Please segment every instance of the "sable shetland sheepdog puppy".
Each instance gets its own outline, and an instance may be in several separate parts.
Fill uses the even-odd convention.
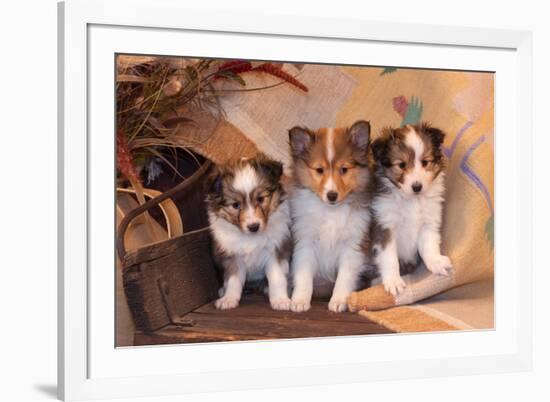
[[[436,274],[447,275],[452,266],[450,259],[440,253],[440,231],[444,198],[444,163],[441,147],[445,135],[441,130],[423,123],[418,125],[409,125],[396,129],[390,128],[384,129],[380,137],[373,141],[371,148],[375,163],[375,188],[371,207],[373,215],[370,238],[371,242],[370,259],[378,269],[384,288],[394,296],[403,291],[406,285],[400,274],[411,272],[422,260],[429,271]]]
[[[366,190],[370,180],[367,155],[370,137],[370,124],[365,121],[358,121],[349,128],[325,128],[314,131],[301,127],[294,127],[289,132],[290,145],[293,164],[294,184],[289,198],[291,209],[294,248],[291,271],[294,286],[290,307],[293,312],[303,312],[309,310],[315,281],[316,285],[328,281],[334,285],[328,309],[335,312],[341,312],[347,309],[347,298],[357,287],[360,275],[365,265],[365,255],[361,250],[361,244],[369,224],[368,200],[369,196]]]
[[[214,304],[219,309],[230,309],[238,306],[245,281],[258,282],[267,278],[269,299],[272,308],[278,310],[289,310],[290,300],[288,296],[287,277],[289,270],[289,260],[292,244],[291,239],[289,206],[281,182],[283,170],[281,163],[269,159],[264,156],[259,156],[253,159],[244,159],[222,166],[217,167],[209,179],[206,200],[208,215],[214,246],[214,260],[224,271],[224,283],[220,291],[220,297]]]

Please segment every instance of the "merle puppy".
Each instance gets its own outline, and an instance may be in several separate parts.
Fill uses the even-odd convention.
[[[291,247],[290,218],[288,202],[281,181],[283,170],[282,164],[261,155],[252,159],[243,159],[221,166],[217,166],[209,181],[206,199],[210,229],[213,237],[215,262],[224,270],[224,284],[220,291],[220,297],[214,304],[219,309],[230,309],[238,306],[245,282],[267,279],[269,300],[272,308],[278,310],[288,310],[290,306],[287,285]]]

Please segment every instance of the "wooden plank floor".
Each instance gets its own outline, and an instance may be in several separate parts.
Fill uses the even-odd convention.
[[[188,343],[253,340],[284,339],[308,337],[318,337],[391,333],[391,331],[355,313],[334,313],[327,310],[327,301],[313,301],[311,310],[306,313],[296,313],[271,310],[267,298],[257,295],[247,295],[242,299],[238,308],[224,311],[216,310],[212,303],[204,306],[185,316],[194,321],[194,325],[189,327],[175,326],[170,325],[153,333],[136,332],[135,345],[173,344]]]

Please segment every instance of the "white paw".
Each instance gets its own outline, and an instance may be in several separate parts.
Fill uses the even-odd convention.
[[[447,271],[453,268],[451,261],[448,256],[440,255],[430,259],[426,264],[427,269],[431,272],[435,274],[447,276],[450,273]]]
[[[220,298],[215,301],[215,306],[217,309],[224,310],[235,308],[237,307],[239,303],[239,299],[225,296]]]
[[[276,297],[271,299],[270,300],[271,308],[275,310],[288,311],[289,309],[290,311],[291,301],[288,297]]]
[[[308,311],[311,307],[311,300],[309,299],[297,298],[293,298],[291,301],[290,306],[290,310],[297,313],[304,312]]]
[[[337,313],[341,312],[345,312],[347,309],[347,303],[346,298],[338,297],[333,296],[330,300],[328,306],[329,310]]]
[[[395,297],[396,296],[404,290],[406,286],[406,284],[403,279],[398,275],[397,275],[381,279],[385,290],[390,293]]]

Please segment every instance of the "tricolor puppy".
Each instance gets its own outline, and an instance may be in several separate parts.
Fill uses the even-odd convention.
[[[423,123],[418,125],[408,125],[400,129],[387,128],[372,144],[372,151],[375,162],[375,194],[372,202],[373,220],[371,231],[372,246],[370,257],[377,267],[385,289],[395,296],[405,288],[405,283],[401,277],[400,270],[408,272],[419,264],[421,258],[428,270],[436,274],[447,275],[452,266],[450,259],[440,253],[440,231],[444,198],[444,163],[441,147],[445,134],[440,130]]]
[[[367,155],[370,136],[370,124],[365,121],[358,121],[349,128],[325,128],[314,131],[301,127],[293,127],[289,133],[293,164],[294,184],[290,197],[294,248],[291,271],[294,285],[291,303],[291,310],[297,312],[307,311],[310,307],[314,283],[331,282],[334,286],[328,308],[335,312],[345,311],[347,307],[346,299],[357,287],[361,273],[365,265],[365,254],[361,252],[361,243],[369,225],[368,201],[369,197],[366,190],[370,180]]]
[[[220,291],[220,298],[214,303],[218,309],[230,309],[238,306],[245,281],[260,281],[267,278],[269,300],[273,309],[288,310],[290,303],[287,286],[291,245],[289,205],[281,183],[282,165],[278,162],[260,156],[253,159],[245,159],[223,166],[218,166],[210,179],[206,199],[210,228],[213,236],[215,261],[224,270],[224,283]]]

